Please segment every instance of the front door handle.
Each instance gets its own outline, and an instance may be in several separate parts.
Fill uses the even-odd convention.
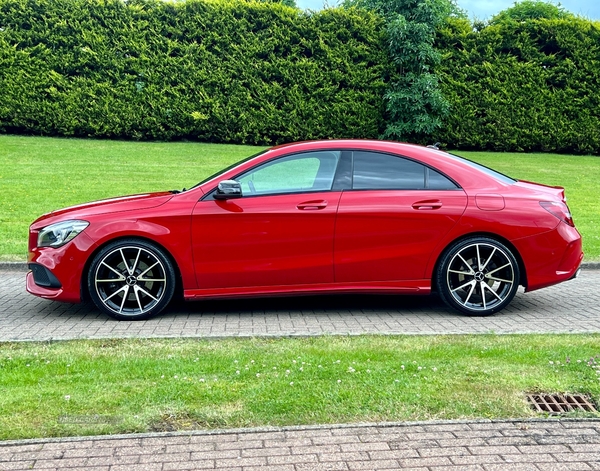
[[[412,205],[413,209],[418,210],[431,210],[440,209],[442,206],[442,202],[438,200],[423,200],[425,201],[420,201],[415,203]]]
[[[326,208],[328,203],[326,200],[312,200],[314,201],[309,201],[297,204],[297,208],[300,210],[320,210]]]

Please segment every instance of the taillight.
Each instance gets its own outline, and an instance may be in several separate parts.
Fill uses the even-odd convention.
[[[563,222],[567,224],[572,227],[575,227],[573,221],[572,216],[568,207],[564,202],[551,202],[543,201],[539,203],[543,208]]]

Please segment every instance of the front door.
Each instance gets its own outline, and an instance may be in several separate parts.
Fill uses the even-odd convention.
[[[331,190],[340,152],[327,151],[295,154],[262,164],[234,178],[242,184],[243,196],[236,199],[216,200],[209,195],[196,204],[193,214],[192,228],[194,265],[199,289],[209,289],[309,285],[333,282],[333,238],[336,213],[341,192]]]

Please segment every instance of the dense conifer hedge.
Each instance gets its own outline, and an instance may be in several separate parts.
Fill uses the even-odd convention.
[[[377,138],[385,127],[383,97],[391,68],[383,38],[382,19],[366,11],[336,9],[310,14],[275,3],[196,0],[174,3],[147,0],[0,0],[0,132],[144,139],[192,138],[205,141],[259,144],[330,137]]]
[[[577,153],[600,153],[600,30],[597,23],[571,16],[563,19],[533,19],[526,21],[500,21],[477,29],[467,20],[450,20],[439,33],[437,46],[442,50],[443,60],[437,70],[444,94],[451,104],[451,113],[436,138],[455,148],[509,151],[545,151]]]
[[[142,139],[196,139],[204,141],[261,144],[320,138],[379,138],[393,118],[389,91],[401,80],[390,54],[390,40],[383,18],[361,8],[340,8],[308,13],[277,3],[263,3],[250,0],[187,0],[174,3],[151,0],[0,0],[0,132],[7,133]],[[434,69],[450,107],[449,117],[424,142],[438,140],[451,148],[517,151],[546,151],[600,154],[600,29],[598,23],[562,13],[551,18],[536,17],[516,18],[514,14],[499,15],[487,24],[474,24],[466,19],[449,18],[438,31],[435,47],[441,52],[443,60]],[[528,2],[521,10],[539,9],[540,2]]]

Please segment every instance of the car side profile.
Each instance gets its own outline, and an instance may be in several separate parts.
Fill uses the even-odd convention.
[[[275,147],[229,167],[188,190],[136,195],[89,203],[44,214],[31,225],[29,233],[29,269],[26,283],[29,293],[51,300],[74,302],[91,299],[99,309],[115,319],[141,320],[162,312],[178,290],[186,300],[334,293],[428,294],[435,290],[450,307],[470,315],[491,315],[509,304],[521,284],[528,292],[575,278],[583,258],[581,237],[574,225],[562,188],[518,181],[470,161],[433,148],[394,142],[358,140],[330,140],[295,143]]]

